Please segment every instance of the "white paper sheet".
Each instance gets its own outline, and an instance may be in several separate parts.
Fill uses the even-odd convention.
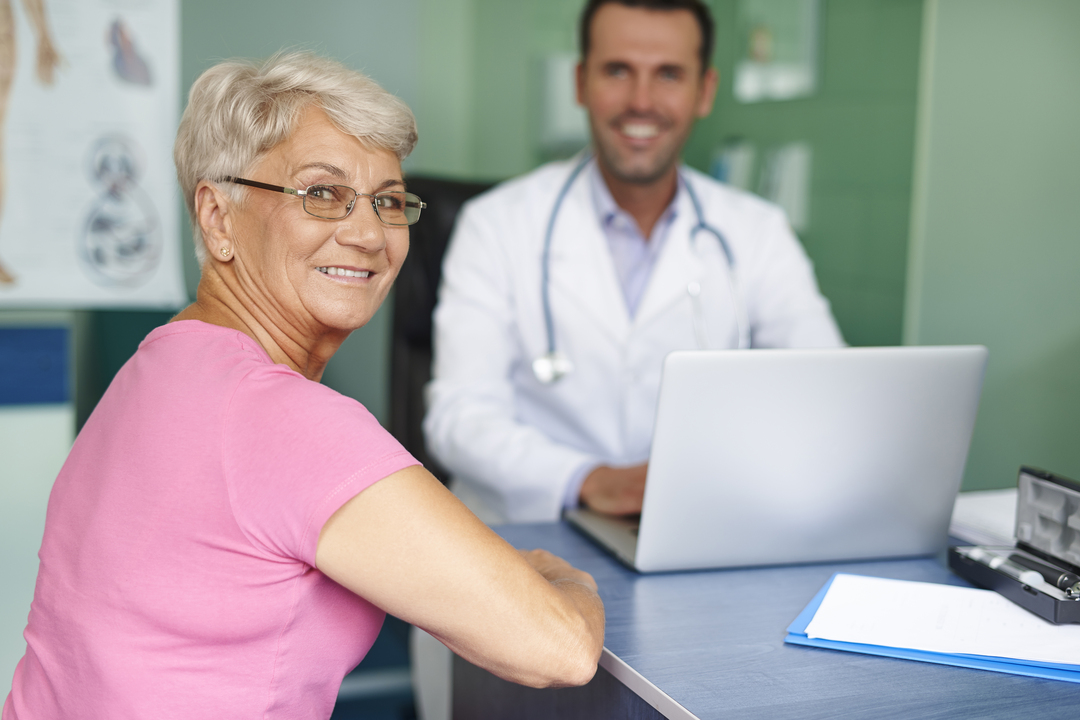
[[[965,654],[1080,666],[1080,625],[1054,625],[1020,607],[993,591],[945,585],[850,575],[837,575],[806,631],[808,637],[845,642],[903,648],[950,654]]]

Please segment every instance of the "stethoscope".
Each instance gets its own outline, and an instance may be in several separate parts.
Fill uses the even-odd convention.
[[[533,373],[541,383],[548,384],[553,383],[573,371],[573,365],[568,356],[556,348],[553,316],[550,298],[550,254],[555,224],[562,204],[574,182],[593,157],[587,153],[574,168],[558,193],[547,223],[541,258],[541,297],[547,341],[547,352],[535,358],[532,364]],[[744,314],[738,294],[734,257],[723,234],[705,221],[703,208],[690,182],[679,175],[686,189],[696,214],[696,223],[690,230],[691,244],[696,247],[696,235],[703,231],[715,237],[726,258],[727,283],[732,303],[738,338],[737,348],[750,348],[749,323],[744,321]],[[704,309],[700,298],[701,286],[697,281],[691,281],[687,286],[687,292],[693,305],[693,319],[695,338],[700,349],[705,349],[711,346],[704,320]]]

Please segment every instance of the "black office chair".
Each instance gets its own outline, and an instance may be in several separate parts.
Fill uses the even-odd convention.
[[[427,205],[418,223],[410,227],[410,251],[396,282],[393,312],[391,358],[390,432],[430,471],[444,483],[449,481],[449,473],[428,454],[422,434],[422,423],[425,411],[424,387],[430,379],[432,355],[432,314],[435,307],[443,257],[459,211],[464,202],[491,187],[493,183],[459,181],[426,177],[409,176],[407,182],[409,191],[419,196]]]

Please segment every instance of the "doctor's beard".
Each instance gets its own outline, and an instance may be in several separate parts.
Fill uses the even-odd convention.
[[[599,163],[608,174],[619,182],[638,185],[652,185],[665,178],[678,163],[682,148],[688,138],[692,124],[680,132],[672,132],[674,125],[669,119],[657,115],[628,112],[621,114],[613,120],[607,122],[603,128],[599,128],[593,123],[593,141]],[[632,148],[619,148],[622,125],[635,121],[652,123],[658,126],[662,141],[655,147],[648,150],[636,151]]]

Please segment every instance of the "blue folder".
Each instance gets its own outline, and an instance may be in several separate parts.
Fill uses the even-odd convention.
[[[890,647],[828,640],[807,637],[806,629],[813,618],[836,576],[835,573],[788,628],[788,634],[785,639],[785,643],[941,664],[1049,679],[1080,683],[1080,665],[1045,663],[1016,659],[1005,659],[988,656],[941,653],[898,647]]]

